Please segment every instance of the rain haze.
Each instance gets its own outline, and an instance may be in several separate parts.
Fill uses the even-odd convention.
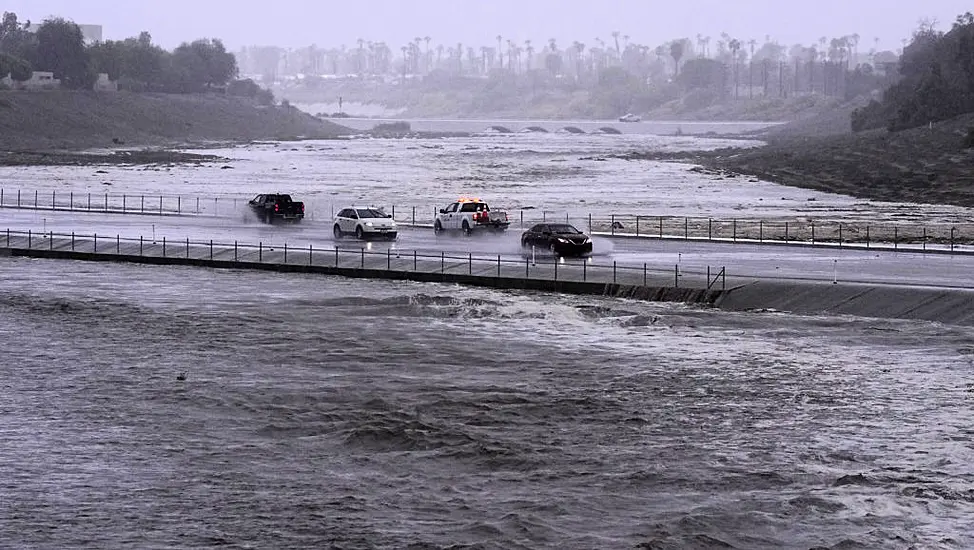
[[[2,0],[0,29],[0,548],[344,548],[859,550],[974,549],[974,66],[974,8],[962,1],[792,0],[401,0],[234,2],[223,0]]]
[[[869,48],[897,50],[922,20],[938,21],[941,28],[948,27],[958,15],[970,10],[970,3],[962,0],[937,0],[891,4],[881,0],[798,2],[787,3],[776,0],[698,0],[687,4],[640,0],[608,0],[596,3],[573,0],[476,0],[459,2],[453,0],[326,2],[303,0],[280,0],[271,4],[224,1],[156,0],[122,3],[106,0],[8,0],[2,9],[17,13],[22,19],[38,21],[51,16],[61,16],[79,23],[103,25],[105,39],[122,39],[149,30],[155,42],[168,49],[200,37],[220,38],[232,49],[250,45],[275,45],[285,47],[354,45],[358,39],[385,41],[391,45],[407,43],[417,37],[430,36],[435,43],[492,44],[498,34],[506,39],[586,43],[616,31],[640,43],[661,43],[680,37],[718,36],[722,33],[744,40],[769,38],[783,44],[811,44],[822,38],[858,34]]]

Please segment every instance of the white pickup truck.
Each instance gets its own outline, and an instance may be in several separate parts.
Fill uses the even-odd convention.
[[[434,221],[434,231],[438,234],[447,231],[460,231],[468,235],[476,231],[485,230],[496,232],[504,232],[510,224],[506,211],[492,211],[486,203],[477,198],[462,198],[452,204],[440,209]]]

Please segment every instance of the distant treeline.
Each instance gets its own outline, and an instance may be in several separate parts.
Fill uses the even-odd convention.
[[[886,90],[881,101],[873,100],[866,106],[855,111],[852,116],[852,127],[854,131],[882,128],[897,131],[951,118],[966,113],[974,112],[974,14],[969,12],[957,18],[951,31],[945,34],[928,26],[922,27],[915,32],[912,41],[905,49],[900,61],[901,80]]]
[[[28,30],[29,23],[20,24],[15,13],[4,12],[0,28],[0,77],[10,74],[13,80],[22,82],[29,79],[33,71],[51,71],[61,82],[62,87],[70,89],[91,89],[99,73],[106,73],[122,90],[176,93],[188,93],[227,88],[228,93],[252,97],[264,103],[273,103],[273,95],[250,81],[234,81],[238,73],[235,55],[227,52],[221,40],[202,39],[182,44],[171,52],[153,44],[149,32],[142,32],[139,37],[116,41],[102,41],[86,46],[80,26],[62,18],[47,19],[33,32]]]

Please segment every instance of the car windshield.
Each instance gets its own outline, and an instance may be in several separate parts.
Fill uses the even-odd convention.
[[[559,234],[576,234],[581,232],[573,226],[569,224],[552,224],[549,226],[552,233]]]
[[[357,209],[356,211],[359,218],[385,218],[389,217],[384,213],[376,209]]]

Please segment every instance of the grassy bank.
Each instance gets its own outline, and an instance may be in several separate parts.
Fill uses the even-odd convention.
[[[974,148],[966,147],[965,138],[970,128],[974,127],[974,113],[926,126],[898,132],[890,132],[884,129],[858,133],[823,134],[815,121],[807,121],[808,129],[786,126],[765,135],[768,145],[762,148],[718,154],[702,160],[708,166],[750,175],[786,185],[844,194],[875,200],[944,204],[974,207]]]
[[[0,151],[78,150],[87,148],[169,146],[198,143],[271,139],[328,138],[350,133],[346,128],[327,121],[322,121],[293,108],[283,107],[261,107],[246,99],[216,95],[190,95],[75,92],[69,91],[18,92],[0,92]]]

